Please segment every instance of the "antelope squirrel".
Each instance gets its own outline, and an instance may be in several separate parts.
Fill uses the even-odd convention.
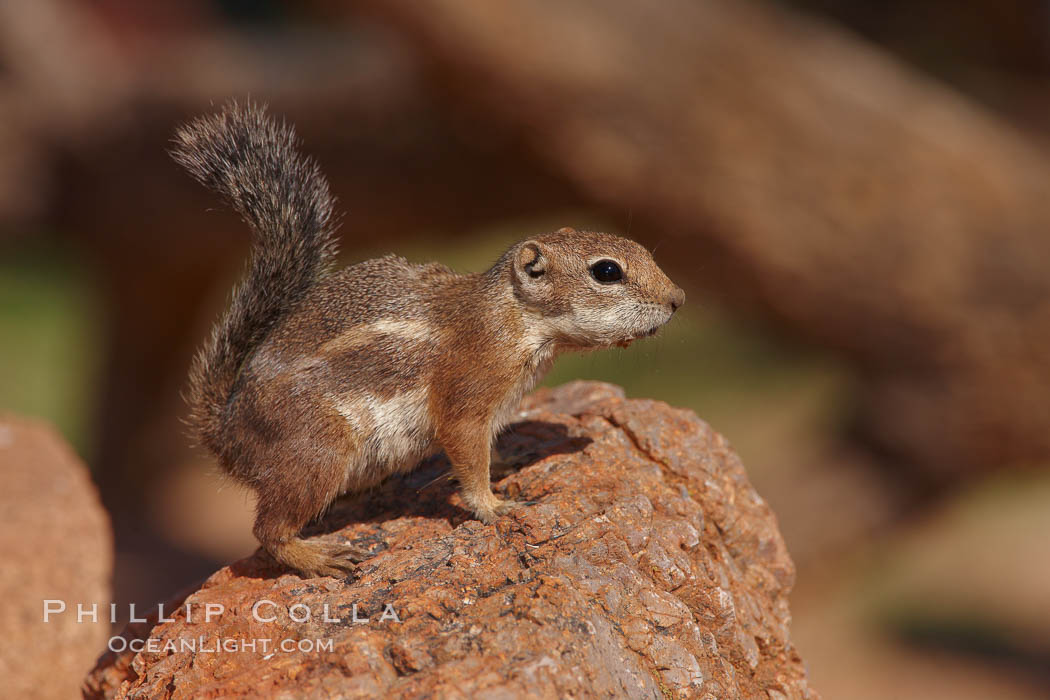
[[[684,301],[684,292],[669,280],[642,245],[614,235],[565,228],[514,244],[485,273],[459,274],[438,263],[414,264],[392,255],[329,271],[335,251],[332,195],[316,162],[300,153],[294,130],[255,105],[231,103],[218,113],[195,120],[178,130],[171,155],[201,183],[221,194],[252,228],[255,240],[246,275],[191,368],[188,393],[191,429],[231,476],[253,489],[258,496],[254,534],[273,558],[305,575],[342,575],[368,554],[356,548],[300,538],[300,530],[342,493],[363,491],[394,473],[411,470],[425,457],[443,448],[460,485],[463,502],[482,522],[490,523],[515,505],[495,497],[490,488],[490,448],[494,438],[513,416],[522,396],[536,384],[559,352],[622,345],[655,333]]]

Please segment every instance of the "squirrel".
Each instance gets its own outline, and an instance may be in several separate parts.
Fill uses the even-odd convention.
[[[487,524],[519,504],[496,498],[490,486],[490,450],[495,437],[512,418],[523,395],[532,389],[562,351],[622,346],[657,332],[684,302],[685,293],[662,272],[644,246],[616,235],[563,228],[513,244],[485,273],[459,274],[438,263],[414,264],[392,255],[330,270],[336,251],[332,195],[316,161],[301,153],[294,128],[271,117],[265,106],[231,103],[178,129],[171,154],[198,182],[219,193],[252,229],[254,240],[246,275],[191,367],[189,382],[190,427],[198,441],[215,454],[225,473],[257,492],[254,534],[273,559],[306,576],[347,576],[370,554],[364,549],[300,537],[302,528],[323,513],[339,495],[364,491],[392,474],[411,470],[423,459],[443,449],[458,480],[462,501],[478,519]]]

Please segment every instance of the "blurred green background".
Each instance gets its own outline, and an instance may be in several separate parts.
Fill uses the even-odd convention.
[[[4,258],[0,263],[0,335],[9,340],[0,345],[0,406],[17,413],[44,418],[53,423],[84,458],[91,453],[92,395],[97,390],[102,338],[100,331],[103,310],[100,298],[89,272],[59,247],[34,246]]]

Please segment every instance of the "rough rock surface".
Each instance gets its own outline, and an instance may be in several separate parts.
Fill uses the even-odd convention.
[[[85,467],[53,429],[42,424],[0,414],[0,471],[3,487],[0,491],[0,548],[5,560],[0,572],[0,696],[14,698],[73,698],[85,673],[90,668],[108,634],[109,579],[112,567],[112,545],[109,521]],[[97,605],[99,624],[76,620],[76,604]],[[44,599],[63,601],[68,609],[44,622]]]
[[[412,474],[392,480],[368,496],[341,502],[318,527],[330,539],[348,539],[375,552],[354,583],[328,578],[305,580],[282,571],[261,553],[216,572],[200,588],[165,605],[166,622],[151,621],[125,630],[125,639],[149,639],[145,651],[106,652],[85,682],[86,697],[211,697],[224,694],[276,697],[595,697],[812,698],[804,666],[789,637],[787,596],[795,573],[770,509],[750,486],[741,463],[723,438],[692,414],[651,400],[624,400],[621,390],[604,384],[578,383],[536,393],[524,401],[522,419],[500,440],[499,453],[507,466],[494,470],[498,493],[533,503],[488,526],[471,519],[460,507],[443,458],[435,458]],[[388,603],[401,621],[380,619]],[[207,603],[224,606],[205,622]],[[277,648],[286,639],[308,650]],[[257,649],[243,648],[242,641],[255,639]],[[309,649],[318,640],[331,648]]]

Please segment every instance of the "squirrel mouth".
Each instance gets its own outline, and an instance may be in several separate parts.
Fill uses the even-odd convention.
[[[646,331],[616,343],[616,345],[622,348],[626,348],[630,346],[631,343],[637,340],[655,335],[662,325],[656,325]]]

